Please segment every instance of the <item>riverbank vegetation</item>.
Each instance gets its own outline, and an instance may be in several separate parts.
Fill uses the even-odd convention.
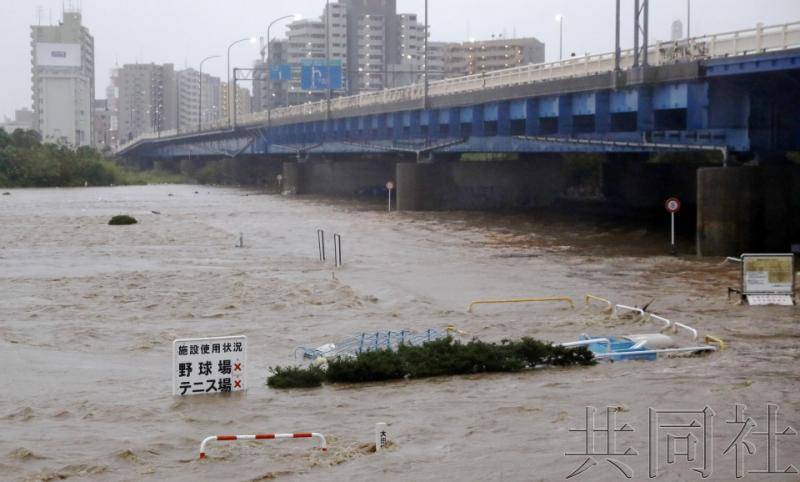
[[[413,379],[453,375],[506,372],[519,372],[541,367],[589,366],[595,363],[592,353],[586,348],[566,348],[530,338],[523,338],[518,341],[505,340],[501,343],[489,343],[476,340],[464,343],[448,338],[426,343],[420,346],[401,345],[397,350],[383,350],[363,352],[354,357],[339,357],[327,361],[327,368],[312,366],[307,368],[295,367],[272,367],[267,382],[270,387],[278,389],[319,387],[322,383],[363,383],[402,379]]]
[[[151,171],[139,171],[123,167],[112,161],[104,158],[99,151],[86,147],[74,149],[61,145],[42,143],[39,134],[31,130],[16,130],[10,134],[0,128],[0,187],[53,187],[98,186],[161,183],[180,183],[187,182],[186,178],[177,174]]]

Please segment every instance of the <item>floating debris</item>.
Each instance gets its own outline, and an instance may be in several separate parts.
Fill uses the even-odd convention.
[[[360,353],[381,350],[396,350],[400,345],[419,346],[428,342],[446,338],[454,333],[459,334],[457,330],[451,326],[444,330],[429,329],[422,332],[407,330],[376,332],[363,332],[335,343],[328,343],[315,348],[299,347],[295,349],[295,358],[300,353],[303,358],[312,360],[337,358],[342,356],[354,357]]]

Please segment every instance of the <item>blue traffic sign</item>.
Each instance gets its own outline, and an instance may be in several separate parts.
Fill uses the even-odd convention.
[[[277,65],[270,65],[269,69],[270,81],[287,81],[292,79],[292,70],[290,64],[279,64]]]
[[[324,60],[304,60],[301,64],[301,89],[309,91],[322,90],[340,90],[343,84],[342,79],[342,64],[341,60],[332,60],[328,62]]]

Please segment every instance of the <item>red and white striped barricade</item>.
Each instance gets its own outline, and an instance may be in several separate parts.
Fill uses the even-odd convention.
[[[304,433],[290,433],[286,434],[276,433],[267,434],[245,435],[223,435],[209,436],[202,441],[200,448],[200,459],[204,459],[206,455],[205,448],[207,444],[212,441],[239,441],[262,440],[287,439],[292,438],[316,438],[320,440],[322,452],[327,452],[327,442],[325,437],[320,433],[315,433],[308,432]]]

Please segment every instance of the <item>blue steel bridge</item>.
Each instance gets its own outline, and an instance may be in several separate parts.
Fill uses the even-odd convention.
[[[791,151],[800,151],[800,22],[647,45],[646,49],[580,57],[346,97],[276,109],[243,117],[230,127],[226,121],[200,132],[164,132],[135,139],[116,154],[140,165],[173,165],[196,173],[209,161],[233,168],[238,183],[271,183],[282,173],[281,190],[288,194],[350,194],[380,191],[388,179],[396,180],[397,208],[404,210],[530,208],[550,205],[565,191],[568,181],[563,153],[597,153],[602,161],[601,189],[608,204],[661,219],[664,199],[678,195],[684,202],[684,220],[696,219],[697,252],[704,255],[738,255],[744,252],[785,252],[800,239],[800,166],[790,163]],[[691,151],[714,151],[719,155],[691,157],[719,160],[719,167],[682,162]],[[664,163],[647,162],[653,152],[677,152]],[[489,156],[462,156],[466,153],[493,154]]]
[[[382,91],[281,108],[245,116],[231,128],[227,120],[195,132],[164,132],[142,136],[121,147],[116,154],[128,158],[160,159],[210,156],[271,155],[297,155],[304,157],[350,154],[409,153],[431,157],[445,153],[651,152],[666,150],[715,150],[723,153],[769,153],[800,150],[800,22],[649,45],[647,65],[634,66],[635,54],[631,49],[621,53],[620,69],[616,71],[614,53],[587,56],[438,81]]]

